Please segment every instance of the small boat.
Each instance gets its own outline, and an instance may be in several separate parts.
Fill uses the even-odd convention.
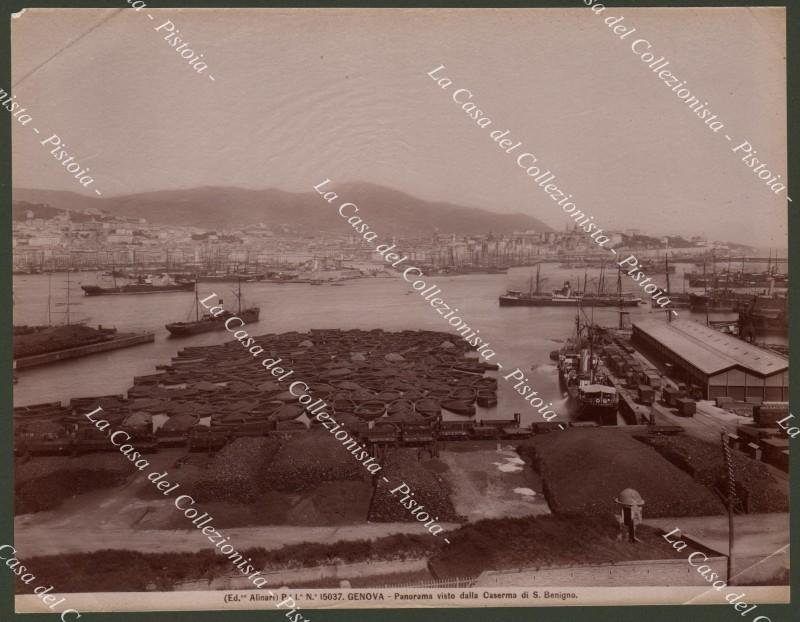
[[[446,398],[450,397],[450,389],[446,388],[436,388],[430,390],[426,395],[426,397],[431,398],[437,399],[442,398]]]
[[[386,404],[383,402],[375,400],[366,401],[358,405],[354,410],[354,414],[360,418],[368,421],[377,419],[383,416],[386,410]]]
[[[357,403],[365,403],[370,402],[376,400],[376,393],[372,391],[365,389],[361,389],[350,394],[350,399]]]
[[[431,418],[440,416],[441,412],[441,406],[437,400],[426,397],[415,401],[415,408],[416,412],[425,417]]]
[[[403,399],[407,399],[413,401],[420,399],[424,396],[423,392],[416,389],[411,389],[404,391],[402,395]]]
[[[302,415],[304,411],[304,407],[298,404],[284,404],[271,413],[271,419],[277,421],[288,421],[293,420]]]
[[[332,405],[335,414],[344,413],[353,413],[356,409],[356,404],[351,400],[347,398],[339,398],[333,400]]]
[[[498,385],[497,378],[489,377],[485,377],[477,380],[471,383],[471,386],[478,390],[484,389],[487,390],[496,390]]]
[[[475,389],[464,387],[460,388],[455,388],[450,392],[449,397],[455,400],[464,401],[470,403],[474,402],[477,396],[477,393]]]
[[[391,415],[397,413],[409,413],[415,411],[415,404],[410,400],[402,398],[404,399],[398,399],[390,403],[387,408],[387,413]]]

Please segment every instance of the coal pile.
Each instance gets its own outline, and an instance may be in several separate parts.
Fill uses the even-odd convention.
[[[99,489],[114,487],[122,484],[134,471],[130,462],[116,453],[96,454],[74,458],[66,457],[43,457],[15,463],[15,514],[24,514],[52,510],[59,507],[64,501],[74,496]]]
[[[61,326],[33,327],[22,327],[19,331],[15,330],[13,345],[14,357],[18,358],[51,352],[84,345],[102,342],[113,338],[115,330],[111,329],[96,329],[79,324]]]
[[[590,516],[607,517],[615,515],[620,509],[614,500],[623,489],[632,488],[638,491],[645,501],[644,518],[716,515],[725,513],[725,508],[714,492],[662,457],[657,452],[634,439],[629,434],[616,430],[576,428],[554,434],[539,435],[520,444],[517,451],[542,477],[545,496],[553,513],[562,516]]]
[[[727,470],[720,445],[685,436],[675,437],[640,437],[639,440],[651,446],[668,460],[693,477],[695,481],[719,491],[726,499],[729,491]],[[732,450],[734,477],[736,485],[737,503],[742,504],[744,510],[749,513],[789,512],[788,486],[779,482],[764,463],[753,459],[736,450]]]
[[[369,520],[375,522],[404,522],[416,520],[409,510],[400,503],[404,495],[398,492],[393,495],[389,492],[405,481],[414,493],[413,499],[425,507],[421,512],[427,512],[431,518],[438,517],[437,522],[457,522],[466,520],[457,514],[450,500],[450,488],[445,479],[433,470],[426,467],[426,461],[419,462],[416,449],[403,449],[391,453],[382,463],[384,468],[381,473],[390,483],[385,482],[382,477],[378,478],[378,483],[369,512]],[[437,460],[433,465],[440,466]]]
[[[316,428],[304,434],[294,436],[284,442],[270,465],[268,472],[264,477],[264,484],[275,490],[283,492],[305,492],[317,487],[323,482],[340,481],[368,481],[370,476],[362,464],[354,458],[348,450],[327,431]]]
[[[228,444],[216,455],[202,477],[194,486],[192,496],[198,501],[224,501],[236,503],[252,503],[258,498],[261,488],[261,479],[267,471],[280,446],[280,440],[273,438],[256,438],[239,438]]]

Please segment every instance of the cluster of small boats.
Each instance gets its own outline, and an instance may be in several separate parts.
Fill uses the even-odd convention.
[[[192,450],[217,450],[235,437],[268,435],[274,432],[304,432],[317,422],[287,389],[293,379],[307,383],[313,396],[326,400],[327,410],[342,426],[362,431],[385,425],[397,430],[419,426],[436,427],[446,411],[467,417],[476,415],[476,404],[488,408],[496,405],[497,378],[485,376],[494,366],[469,357],[470,346],[446,333],[430,331],[361,331],[321,330],[308,333],[297,332],[256,336],[256,341],[295,375],[284,384],[266,373],[263,367],[235,341],[208,347],[186,347],[167,365],[159,366],[161,373],[136,377],[126,396],[74,398],[66,408],[57,403],[14,409],[17,450],[23,453],[77,453],[114,450],[105,434],[97,429],[82,416],[100,406],[112,427],[128,431],[138,449],[146,451],[163,446],[189,445]]]

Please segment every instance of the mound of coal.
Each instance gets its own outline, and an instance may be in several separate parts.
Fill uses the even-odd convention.
[[[216,455],[203,476],[193,485],[193,497],[198,501],[227,501],[237,503],[251,503],[257,499],[261,488],[261,478],[268,468],[280,445],[280,441],[274,438],[254,437],[243,437],[235,440],[227,445]]]
[[[285,492],[304,492],[316,487],[322,482],[331,481],[361,481],[369,478],[369,473],[361,463],[338,441],[327,430],[313,429],[306,433],[294,436],[289,440],[285,441],[276,455],[263,479],[263,484],[278,491]]]
[[[79,494],[120,485],[133,473],[131,463],[115,452],[74,457],[37,457],[15,465],[15,514],[24,514],[51,510],[57,508],[67,499]]]
[[[304,494],[287,510],[285,524],[296,525],[350,525],[367,521],[368,512],[372,495],[372,485],[366,481],[334,481],[321,483],[318,487]]]
[[[651,446],[669,461],[690,475],[698,482],[710,488],[716,488],[727,500],[728,490],[728,472],[724,462],[721,445],[686,436],[672,437],[636,437]],[[787,512],[789,507],[788,484],[781,482],[773,476],[769,468],[764,463],[754,460],[735,449],[732,453],[737,496],[747,512],[756,513]]]
[[[450,544],[442,547],[430,560],[430,567],[439,579],[475,576],[486,570],[499,570],[558,565],[617,563],[636,560],[671,559],[685,559],[688,551],[680,552],[664,541],[659,530],[643,525],[636,530],[640,542],[616,541],[620,526],[612,519],[547,516],[486,520],[469,524],[447,534]]]
[[[405,482],[414,494],[413,499],[425,507],[421,512],[426,512],[438,522],[457,522],[465,519],[457,514],[450,500],[451,491],[447,482],[439,473],[441,464],[439,461],[419,461],[415,449],[403,449],[391,453],[382,463],[383,468],[372,501],[369,514],[369,520],[375,522],[403,522],[416,520],[409,509],[400,504],[404,495],[397,491],[393,496],[390,491]],[[433,468],[428,468],[428,462],[432,462]],[[383,476],[390,481],[384,481]]]
[[[554,514],[572,516],[612,516],[620,511],[615,499],[623,489],[632,488],[638,491],[645,501],[644,517],[668,517],[714,515],[726,512],[723,504],[715,494],[651,449],[647,447],[622,430],[586,429],[577,428],[552,434],[540,435],[524,442],[518,448],[518,452],[542,476],[545,496]]]
[[[114,331],[109,329],[100,330],[79,324],[61,326],[38,327],[30,332],[26,331],[14,335],[14,358],[29,356],[104,341],[113,337]]]

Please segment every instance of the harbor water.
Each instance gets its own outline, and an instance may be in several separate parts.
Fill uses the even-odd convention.
[[[83,297],[79,284],[96,284],[95,273],[73,273],[69,275],[71,321],[84,320],[89,326],[112,326],[121,331],[154,331],[156,342],[17,372],[20,381],[14,386],[14,404],[18,406],[82,397],[125,393],[135,376],[156,373],[156,365],[167,364],[182,347],[218,344],[233,339],[226,330],[177,339],[169,337],[165,323],[194,318],[194,293]],[[576,308],[540,307],[498,307],[498,296],[508,289],[528,290],[531,268],[513,268],[506,274],[427,277],[428,282],[442,289],[441,297],[474,329],[480,329],[480,334],[498,354],[490,361],[502,363],[501,376],[519,368],[546,403],[552,401],[560,420],[572,419],[559,388],[557,370],[550,357],[575,330]],[[373,277],[342,282],[338,285],[243,283],[245,303],[261,306],[260,321],[247,327],[251,335],[318,329],[434,330],[453,333],[453,340],[461,338],[449,324],[400,277]],[[63,321],[63,306],[54,306],[65,301],[66,274],[14,276],[14,325],[40,325],[48,323],[48,299],[52,322]],[[499,381],[497,407],[482,415],[508,419],[519,411],[523,425],[544,419],[514,391],[512,383]],[[560,287],[567,278],[576,286],[583,286],[584,269],[567,269],[545,264],[541,272],[549,277],[542,289]],[[224,300],[224,308],[236,311],[235,283],[200,283],[200,298],[215,293]],[[620,320],[617,308],[584,309],[600,325],[617,326]],[[664,311],[644,305],[628,309],[631,317],[664,317]],[[623,291],[641,291],[623,275]],[[589,268],[587,289],[591,289],[599,272]],[[681,317],[693,317],[704,322],[705,316],[680,309]],[[735,313],[714,318],[735,320]],[[663,274],[653,280],[663,282]],[[607,290],[615,287],[616,277]]]

